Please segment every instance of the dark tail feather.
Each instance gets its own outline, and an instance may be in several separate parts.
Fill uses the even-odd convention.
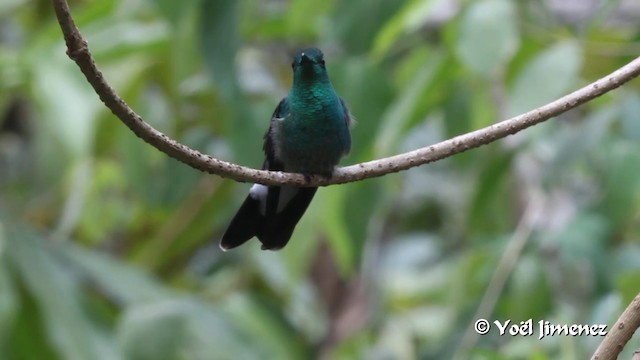
[[[245,200],[240,208],[232,220],[220,243],[220,248],[224,251],[234,248],[241,245],[256,235],[263,224],[264,218],[260,213],[259,204],[260,206],[259,200],[255,199],[249,195]]]
[[[317,191],[317,187],[308,187],[306,188],[299,188],[297,193],[291,199],[283,211],[271,215],[265,218],[261,226],[257,228],[257,237],[263,243],[262,250],[277,250],[283,248],[288,242],[297,224],[306,210]]]

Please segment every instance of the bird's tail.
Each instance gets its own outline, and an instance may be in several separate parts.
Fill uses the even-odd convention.
[[[257,235],[259,227],[260,229],[264,221],[264,216],[260,214],[260,201],[249,195],[245,200],[231,222],[220,242],[220,248],[224,251],[234,248],[241,245],[253,237]]]
[[[266,197],[248,195],[231,222],[220,243],[221,249],[225,251],[241,245],[256,235],[261,242],[263,250],[279,250],[287,244],[297,224],[309,205],[317,190],[317,187],[299,188],[268,187],[268,193]]]
[[[294,194],[287,202],[283,209],[278,212],[276,211],[265,217],[262,225],[258,230],[257,236],[262,243],[262,249],[274,250],[278,250],[282,248],[288,243],[297,224],[308,207],[317,190],[317,187],[309,187],[305,188],[288,188],[296,190]]]

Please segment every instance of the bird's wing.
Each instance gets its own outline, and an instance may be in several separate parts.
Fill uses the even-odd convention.
[[[287,115],[289,106],[286,96],[279,103],[272,115],[269,128],[265,134],[263,148],[266,157],[263,166],[263,170],[278,171],[284,171],[284,165],[281,160],[277,158],[275,147],[278,146],[274,143],[275,131],[277,131],[277,122],[282,121]],[[266,201],[264,215],[268,217],[276,214],[292,197],[291,191],[284,192],[282,187],[273,186],[269,186],[266,195]]]
[[[348,132],[355,124],[355,119],[351,113],[345,101],[340,96],[340,102],[342,106],[344,113],[344,119],[347,130]],[[349,137],[347,145],[344,152],[345,155],[349,153],[351,149],[351,138],[349,134]]]
[[[254,185],[256,192],[260,191],[261,212],[264,217],[262,225],[258,230],[257,236],[263,244],[262,249],[276,250],[285,246],[289,240],[296,225],[305,211],[318,188],[301,188],[289,186],[274,186]],[[289,105],[286,96],[277,106],[272,116],[270,126],[265,135],[263,149],[266,156],[263,166],[264,170],[279,171],[284,171],[284,164],[276,155],[275,133],[278,128],[278,122],[284,121],[289,112]]]
[[[276,127],[275,123],[282,120],[286,115],[288,111],[288,101],[285,96],[279,103],[273,113],[270,121],[270,125],[264,136],[263,150],[266,156],[263,166],[263,170],[280,171],[284,170],[284,165],[276,156],[275,146],[273,138]]]
[[[263,231],[269,202],[272,209],[277,208],[280,188],[276,187],[270,187],[259,184],[254,184],[251,189],[249,194],[232,220],[221,241],[220,246],[224,251],[240,245]],[[276,158],[272,135],[273,125],[277,118],[281,117],[287,105],[285,97],[277,106],[272,116],[270,126],[265,135],[263,149],[266,155],[263,165],[263,169],[276,171],[283,170],[283,164]]]
[[[345,123],[350,130],[356,124],[356,120],[355,118],[350,111],[345,101],[340,96],[340,100],[344,113],[345,119]]]

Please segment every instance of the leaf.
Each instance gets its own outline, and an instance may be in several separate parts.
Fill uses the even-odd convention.
[[[197,0],[184,0],[180,1],[168,0],[155,0],[155,2],[165,17],[166,17],[176,26],[191,7],[197,4]]]
[[[626,304],[630,303],[632,298],[627,301],[617,292],[610,292],[596,300],[592,308],[589,323],[594,324],[613,324],[617,319],[623,310]]]
[[[475,73],[488,77],[492,76],[508,63],[519,47],[519,33],[517,25],[517,14],[515,5],[512,1],[504,0],[484,0],[473,3],[467,10],[460,21],[459,37],[456,46],[456,52],[462,63]]]
[[[339,268],[341,274],[349,274],[356,270],[356,258],[355,249],[352,243],[347,227],[345,209],[346,191],[346,187],[329,187],[322,190],[322,198],[318,199],[316,208],[322,209],[319,221],[321,227],[319,233],[326,235]]]
[[[79,189],[84,190],[84,196],[76,201],[79,208],[75,210],[75,216],[79,217],[79,222],[75,218],[69,219],[65,230],[76,231],[79,238],[85,239],[90,243],[99,243],[105,239],[105,234],[109,234],[114,229],[122,226],[131,220],[134,205],[126,202],[124,194],[126,187],[122,166],[114,161],[97,161],[93,164],[92,170],[79,168],[76,173],[83,169],[89,178],[82,182],[79,176],[75,176],[72,189],[69,193],[66,208],[68,209],[73,205],[71,199],[76,198]],[[102,205],[98,207],[91,205],[97,203]],[[84,185],[81,189],[78,184]]]
[[[229,102],[239,91],[235,62],[239,41],[238,27],[239,19],[239,2],[235,0],[203,0],[200,16],[200,32],[201,49],[213,80],[213,84],[221,96]]]
[[[640,96],[637,92],[631,91],[626,94],[626,96],[621,105],[621,115],[620,113],[621,129],[620,133],[623,137],[633,141],[640,142],[640,121],[638,121],[638,114],[640,114]]]
[[[11,332],[7,338],[7,346],[0,346],[0,356],[4,359],[62,359],[47,335],[44,318],[41,309],[33,296],[26,291],[22,291],[19,298],[20,304],[18,310],[14,315],[15,319],[12,325]],[[3,351],[7,352],[7,357],[2,354]]]
[[[607,134],[607,130],[614,119],[618,111],[615,107],[607,106],[593,111],[586,115],[579,126],[562,124],[553,124],[552,136],[556,137],[552,143],[557,147],[554,152],[555,155],[544,169],[544,181],[548,182],[561,176],[565,175],[565,170],[573,166],[593,152],[597,152],[602,147],[602,143]]]
[[[6,259],[2,255],[1,248],[3,240],[2,228],[0,222],[0,358],[5,358],[4,349],[6,349],[9,344],[7,344],[8,336],[12,326],[14,326],[14,322],[18,309],[19,301],[16,287],[9,275],[9,270],[5,263]]]
[[[550,285],[545,272],[546,268],[545,264],[539,260],[537,256],[526,254],[519,258],[516,266],[511,274],[508,287],[503,296],[502,307],[501,313],[515,319],[542,318],[552,310],[552,295]]]
[[[80,158],[91,153],[97,117],[97,113],[100,108],[99,101],[86,81],[71,63],[60,63],[58,58],[44,57],[34,64],[33,73],[34,90],[40,107],[49,110],[42,114],[47,130],[54,134],[62,147],[66,152],[76,158]]]
[[[158,45],[165,43],[171,34],[171,28],[163,21],[155,21],[143,22],[133,20],[129,21],[105,21],[94,27],[89,35],[91,40],[91,50],[97,61],[113,64],[120,61],[135,64],[139,61],[138,57],[141,53],[154,60],[152,55],[158,52]],[[120,89],[123,84],[130,82],[133,76],[139,76],[139,73],[127,74],[126,66],[122,66],[121,70],[125,73],[112,72],[106,77],[112,85],[117,85]],[[112,41],[115,37],[119,41]]]
[[[560,255],[564,260],[575,261],[580,261],[586,259],[594,260],[599,257],[607,239],[606,235],[609,233],[608,224],[604,218],[597,214],[593,213],[581,213],[576,216],[564,229],[558,236],[557,243]]]
[[[389,52],[392,46],[399,42],[399,38],[403,35],[419,30],[437,17],[445,13],[453,6],[449,0],[412,0],[410,1],[405,1],[401,9],[390,19],[386,23],[382,29],[378,32],[374,42],[372,53],[375,58],[380,59]]]
[[[611,254],[611,265],[610,269],[612,273],[620,273],[640,271],[640,262],[637,261],[640,259],[640,245],[634,241],[630,241],[617,247]]]
[[[119,326],[118,335],[118,342],[127,359],[138,360],[148,359],[161,360],[179,359],[185,350],[182,345],[188,342],[187,315],[179,302],[159,302],[130,307],[125,313]]]
[[[14,11],[21,5],[25,4],[28,2],[25,0],[4,0],[0,5],[0,15],[4,16],[9,14]]]
[[[330,33],[340,40],[341,45],[345,47],[349,53],[354,54],[364,53],[368,52],[372,44],[375,40],[383,24],[391,18],[404,3],[400,1],[374,0],[353,0],[351,1],[343,1],[337,2],[334,19]]]
[[[126,359],[137,360],[166,360],[181,359],[198,360],[221,359],[261,359],[262,355],[242,334],[235,330],[233,324],[229,323],[224,315],[204,304],[188,298],[174,298],[136,305],[127,309],[118,326],[118,343],[124,354]]]
[[[316,33],[317,29],[323,25],[321,22],[333,4],[327,1],[320,2],[313,0],[298,0],[290,3],[286,12],[287,28],[287,33],[292,34],[303,39],[312,38]],[[309,9],[313,9],[313,11],[309,11]]]
[[[528,63],[518,76],[510,92],[510,115],[516,115],[531,110],[563,95],[577,82],[580,69],[582,65],[582,54],[581,47],[574,41],[565,41],[556,44],[541,53]]]
[[[173,291],[165,287],[142,270],[135,267],[118,261],[100,253],[86,249],[71,243],[68,243],[58,249],[61,255],[65,256],[68,262],[80,268],[83,274],[87,276],[118,303],[125,305],[163,298],[173,293]]]
[[[250,344],[260,350],[260,358],[277,359],[300,359],[309,358],[309,351],[300,333],[288,323],[282,313],[284,311],[281,304],[271,304],[268,299],[260,296],[255,299],[245,295],[236,295],[229,298],[224,305],[225,311],[229,314],[229,318],[236,326],[244,331],[251,340]]]
[[[631,228],[637,226],[638,212],[639,207],[637,194],[640,192],[640,180],[638,176],[638,169],[640,169],[640,147],[635,143],[620,142],[612,145],[610,149],[603,154],[603,159],[605,167],[605,188],[604,197],[602,200],[602,211],[610,220],[614,227],[620,229]]]
[[[608,258],[602,256],[606,251],[606,246],[612,232],[611,222],[607,219],[603,213],[584,210],[573,218],[555,238],[563,272],[562,277],[573,279],[565,286],[570,293],[584,291],[600,284],[608,283],[607,274],[609,263]]]
[[[457,82],[453,83],[450,93],[445,105],[444,123],[446,132],[446,137],[449,138],[459,135],[472,130],[471,120],[473,116],[472,109],[472,102],[473,94],[468,84],[458,80]]]
[[[616,275],[615,282],[616,287],[618,291],[622,296],[622,300],[624,304],[630,303],[640,292],[640,285],[637,280],[640,275],[640,268],[635,270],[622,272]]]
[[[387,111],[383,114],[378,137],[375,146],[375,152],[377,156],[386,156],[392,153],[399,137],[406,131],[412,117],[413,112],[420,104],[423,99],[422,95],[432,85],[439,71],[444,64],[445,57],[441,54],[437,53],[428,58],[427,63],[421,67],[418,73],[414,75],[411,81],[397,97],[395,101],[389,106]]]
[[[352,148],[350,153],[342,163],[354,163],[360,160],[363,155],[369,157],[371,147],[375,140],[380,123],[379,119],[381,114],[385,111],[393,96],[392,87],[385,71],[375,62],[360,57],[349,59],[330,65],[330,76],[337,91],[346,101],[350,110],[356,119],[356,124],[352,130]],[[362,89],[368,89],[365,93]]]
[[[19,274],[26,288],[33,296],[43,314],[44,324],[48,338],[62,358],[70,360],[103,359],[117,359],[118,355],[115,349],[109,344],[109,340],[97,330],[83,311],[82,296],[72,274],[68,270],[50,250],[44,242],[33,234],[25,230],[8,231],[7,242],[7,254],[10,259],[13,271]]]
[[[477,179],[475,189],[469,199],[470,203],[468,217],[468,228],[474,231],[493,233],[505,231],[511,227],[515,220],[515,215],[512,210],[513,204],[510,198],[502,195],[510,192],[511,175],[514,153],[505,151],[501,148],[496,146],[490,146],[483,150],[485,155],[477,164],[480,168],[475,177]]]
[[[351,240],[349,244],[353,249],[352,251],[354,255],[352,267],[356,267],[361,264],[369,240],[370,226],[369,226],[377,212],[383,196],[381,181],[377,180],[371,180],[369,181],[351,185],[346,188],[347,192],[344,202],[344,208],[343,219],[345,219],[347,231]]]
[[[428,295],[432,295],[444,292],[447,284],[445,273],[450,269],[446,263],[437,264],[437,259],[442,256],[441,239],[429,233],[423,232],[416,232],[394,238],[385,248],[378,266],[382,278],[381,285],[390,301],[411,301]]]
[[[83,158],[75,161],[69,169],[70,171],[68,185],[65,187],[68,189],[63,210],[54,233],[54,236],[66,237],[77,226],[78,222],[86,203],[87,192],[93,176],[91,161],[87,158]]]

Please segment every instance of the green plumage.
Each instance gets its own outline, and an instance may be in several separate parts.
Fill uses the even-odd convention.
[[[351,143],[350,138],[350,117],[345,104],[335,91],[329,79],[321,52],[316,49],[306,49],[294,59],[294,81],[291,91],[281,104],[270,131],[276,156],[283,162],[286,171],[310,174],[330,174],[340,158],[349,152]]]
[[[345,103],[336,93],[328,77],[322,52],[317,49],[303,49],[294,59],[292,64],[294,75],[293,86],[287,97],[281,100],[273,114],[269,128],[265,136],[264,150],[266,155],[263,169],[301,173],[306,176],[315,175],[330,176],[341,157],[349,152],[351,145],[350,129],[351,117]],[[249,194],[233,219],[219,244],[224,251],[240,245],[256,235],[262,243],[262,249],[277,250],[285,246],[290,238],[296,225],[306,210],[317,190],[315,187],[298,188],[289,186],[266,186],[254,183]]]

